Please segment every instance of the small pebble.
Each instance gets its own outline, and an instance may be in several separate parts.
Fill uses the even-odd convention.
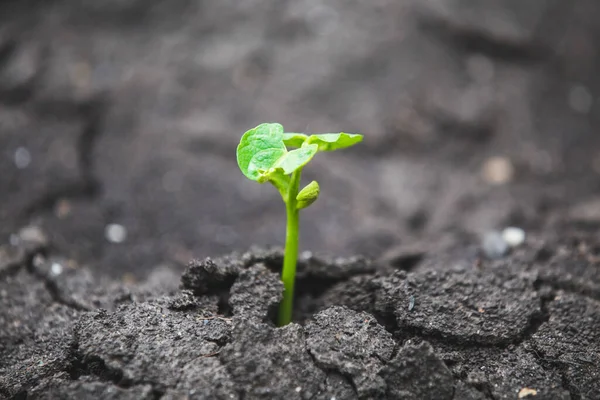
[[[14,154],[14,162],[17,168],[22,169],[27,168],[30,164],[32,159],[31,156],[30,152],[24,147],[21,147],[17,148]]]
[[[516,227],[508,227],[503,230],[502,235],[503,240],[511,247],[517,247],[521,245],[525,240],[526,235],[524,230],[520,228]]]
[[[63,271],[63,268],[61,264],[54,262],[51,266],[51,273],[56,276],[60,275]]]
[[[298,394],[302,389],[301,387],[296,387],[295,390]]]
[[[408,309],[410,312],[414,307],[415,303],[415,299],[414,296],[410,296],[409,300],[409,304]]]
[[[521,399],[531,397],[533,397],[537,395],[537,391],[536,389],[528,388],[525,387],[520,390],[518,394],[518,398]]]
[[[482,248],[484,253],[487,258],[493,259],[497,259],[502,257],[508,253],[509,249],[508,243],[504,240],[503,236],[500,232],[496,231],[492,231],[485,234],[482,241]]]
[[[114,243],[121,243],[125,241],[127,236],[127,231],[125,227],[119,224],[108,224],[105,228],[105,237],[109,242]]]
[[[19,237],[21,241],[36,244],[43,245],[47,243],[47,238],[43,232],[39,227],[33,226],[28,226],[23,228],[19,232]]]
[[[306,260],[312,258],[313,254],[311,251],[307,250],[306,250],[301,253],[301,258]]]
[[[514,168],[512,162],[508,158],[502,157],[491,157],[484,163],[482,170],[482,177],[489,183],[495,185],[502,185],[512,181],[514,174]]]

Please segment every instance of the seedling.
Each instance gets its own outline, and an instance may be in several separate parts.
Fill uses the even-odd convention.
[[[237,148],[237,161],[242,172],[248,179],[261,183],[269,182],[277,188],[286,206],[287,219],[284,261],[282,272],[282,279],[285,290],[279,310],[278,322],[281,327],[291,321],[292,314],[296,268],[298,253],[299,229],[299,211],[315,202],[320,192],[319,184],[314,180],[300,190],[301,173],[304,166],[320,151],[331,151],[349,147],[362,141],[363,136],[359,134],[333,133],[310,135],[298,133],[284,133],[283,125],[276,123],[264,123],[244,133]],[[288,147],[296,148],[288,151]]]

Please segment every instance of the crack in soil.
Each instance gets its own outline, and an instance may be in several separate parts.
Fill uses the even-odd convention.
[[[550,56],[548,49],[533,42],[526,42],[508,38],[498,37],[483,31],[457,25],[440,18],[429,16],[423,16],[420,20],[420,25],[423,30],[429,32],[435,37],[447,43],[452,47],[456,48],[469,53],[481,53],[491,58],[500,60],[517,64],[536,64],[542,62]]]
[[[62,291],[58,288],[57,283],[39,271],[34,265],[36,256],[44,253],[40,252],[32,255],[25,266],[29,274],[42,281],[46,289],[54,302],[58,303],[78,311],[91,311],[90,308],[66,297]]]
[[[572,400],[580,400],[582,399],[580,391],[573,385],[572,385],[565,372],[561,370],[560,372],[562,388],[568,391],[570,396]]]
[[[536,348],[525,348],[526,351],[533,355],[535,361],[542,369],[558,373],[561,379],[561,387],[568,392],[572,400],[581,400],[581,395],[578,388],[571,383],[566,373],[565,369],[567,364],[575,364],[577,363],[572,363],[562,360],[547,358],[543,351]]]
[[[533,316],[528,323],[519,336],[495,342],[483,342],[476,339],[472,339],[436,331],[426,332],[424,328],[403,326],[399,326],[393,314],[373,312],[370,312],[383,327],[396,338],[403,342],[413,337],[433,343],[441,343],[464,349],[475,348],[494,348],[505,349],[512,345],[519,345],[533,335],[545,321],[549,320],[549,315],[543,312]]]
[[[541,296],[540,301],[540,312],[532,314],[526,326],[518,337],[514,340],[508,343],[504,348],[509,345],[519,345],[528,340],[534,335],[535,335],[544,323],[549,321],[550,317],[550,313],[548,305],[553,299],[555,295],[554,291]],[[538,292],[538,287],[534,281],[534,289]]]
[[[532,337],[550,317],[550,313],[548,309],[548,305],[553,299],[556,294],[552,291],[541,296],[540,301],[540,311],[533,314],[529,319],[519,335],[514,337],[492,342],[486,342],[475,339],[452,335],[444,332],[436,331],[425,332],[425,328],[403,326],[399,326],[395,316],[393,308],[390,307],[386,310],[378,312],[372,306],[370,312],[383,327],[395,337],[403,341],[407,340],[411,337],[416,337],[422,340],[447,344],[456,347],[465,349],[470,348],[494,348],[505,349],[512,345],[518,346]],[[535,291],[539,291],[542,285],[542,281],[536,281],[533,285]],[[375,304],[375,293],[371,294],[372,299],[371,304]]]
[[[350,374],[345,373],[338,368],[328,368],[322,367],[310,350],[308,349],[308,345],[305,340],[306,351],[311,359],[316,368],[322,371],[325,375],[325,383],[326,381],[328,372],[335,372],[341,377],[349,384],[357,398],[359,398],[358,390]]]
[[[485,382],[487,383],[481,383],[471,384],[470,386],[474,388],[476,390],[481,393],[488,399],[493,400],[497,400],[493,394],[489,382]]]
[[[25,268],[33,262],[34,257],[38,254],[40,254],[41,250],[37,249],[31,251],[27,251],[23,249],[21,254],[20,254],[13,260],[7,262],[0,272],[0,280],[4,279],[4,278],[16,275],[22,268]]]
[[[406,272],[410,272],[415,270],[423,260],[425,256],[425,252],[415,252],[413,253],[408,253],[395,256],[390,259],[386,263],[396,270],[401,270]]]
[[[32,201],[23,208],[20,219],[27,220],[39,213],[52,209],[60,199],[69,198],[81,198],[93,200],[101,191],[102,186],[99,179],[94,174],[94,163],[93,151],[97,138],[102,134],[105,116],[109,104],[105,94],[98,94],[90,100],[79,103],[73,100],[63,100],[53,99],[47,102],[39,102],[33,98],[38,87],[39,81],[43,78],[49,50],[47,47],[42,47],[40,55],[39,69],[32,78],[14,88],[8,88],[0,91],[0,103],[11,106],[32,101],[32,111],[41,118],[54,118],[60,117],[81,119],[84,125],[77,139],[75,147],[77,155],[78,170],[81,175],[76,181],[65,184],[61,187],[50,189],[39,198]],[[0,48],[0,70],[19,49],[16,41],[10,40]]]
[[[0,66],[3,66],[10,58],[14,53],[17,47],[17,45],[16,41],[12,40],[8,40],[0,46]]]
[[[37,72],[33,77],[28,79],[24,82],[20,82],[15,86],[0,90],[0,104],[11,106],[18,106],[28,101],[34,95],[37,85],[42,74]],[[17,41],[10,39],[0,49],[0,72],[6,64],[10,63],[11,59],[17,52],[19,50]],[[43,49],[45,54],[46,49]]]
[[[72,381],[76,381],[82,376],[94,376],[103,382],[110,382],[115,386],[127,390],[139,385],[151,385],[153,400],[158,400],[163,397],[166,391],[171,386],[166,386],[156,382],[144,380],[130,379],[125,378],[124,369],[107,366],[103,358],[97,355],[91,354],[83,355],[79,349],[79,337],[76,329],[74,327],[73,338],[73,343],[70,351],[71,361],[66,371]],[[133,353],[136,353],[134,348]]]
[[[83,355],[79,348],[79,336],[76,327],[73,330],[73,342],[70,351],[70,356],[73,358],[66,371],[72,380],[78,380],[81,376],[92,375],[96,376],[102,381],[107,381],[111,382],[116,386],[125,387],[123,380],[124,372],[120,369],[107,367],[105,362],[101,357],[94,355]]]
[[[105,95],[98,95],[92,99],[80,104],[69,102],[63,102],[37,105],[36,110],[41,117],[61,115],[68,117],[82,118],[84,125],[76,141],[77,161],[78,169],[81,175],[79,179],[64,186],[47,192],[40,198],[33,201],[24,208],[24,218],[28,219],[39,213],[53,209],[58,201],[65,198],[79,198],[93,200],[102,192],[102,185],[94,172],[94,158],[93,153],[96,142],[103,132],[104,122],[109,103]]]
[[[539,278],[540,286],[544,285],[556,291],[561,290],[567,293],[573,294],[597,301],[600,301],[600,291],[596,291],[588,289],[579,285],[575,282],[559,282],[551,279],[547,279]]]
[[[458,399],[454,398],[456,397],[456,386],[455,384],[452,388],[452,394],[451,399],[454,400],[460,400],[462,399]]]

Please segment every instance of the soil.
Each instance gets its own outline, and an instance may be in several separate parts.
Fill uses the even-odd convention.
[[[0,248],[0,398],[15,399],[466,399],[600,399],[600,97],[600,5],[594,0],[563,2],[481,1],[474,5],[460,0],[336,1],[231,2],[120,0],[100,2],[36,1],[0,2]],[[316,158],[304,175],[320,181],[322,198],[302,214],[302,251],[298,274],[294,323],[280,329],[272,323],[283,290],[279,278],[285,214],[274,190],[243,179],[233,157],[241,132],[264,121],[281,121],[289,131],[344,131],[365,133],[365,143],[342,153]],[[497,233],[512,225],[525,230],[526,242],[510,249]]]
[[[526,245],[500,260],[458,258],[453,254],[435,253],[430,264],[427,254],[408,271],[359,259],[322,260],[308,254],[300,260],[296,322],[279,329],[272,322],[283,291],[278,275],[283,254],[277,249],[253,251],[219,258],[191,261],[179,282],[173,270],[155,270],[144,283],[131,285],[95,281],[85,268],[68,268],[58,275],[51,267],[61,261],[45,254],[45,247],[31,245],[3,264],[2,295],[2,355],[0,393],[7,398],[24,399],[84,398],[189,399],[287,398],[310,399],[513,399],[521,390],[534,389],[540,399],[594,399],[600,397],[600,284],[596,235],[586,235],[566,243],[530,236]]]

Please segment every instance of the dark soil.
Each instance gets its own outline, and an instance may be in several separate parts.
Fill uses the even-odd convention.
[[[595,0],[560,2],[426,0],[332,2],[259,0],[244,2],[186,0],[34,1],[0,1],[0,398],[15,399],[453,399],[600,399],[600,74],[600,4]],[[234,149],[242,131],[265,121],[281,121],[290,132],[344,131],[365,133],[365,143],[342,153],[316,158],[306,170],[306,179],[319,179],[322,198],[302,214],[302,255],[298,273],[295,323],[279,329],[272,323],[282,289],[278,276],[283,242],[285,215],[275,190],[246,181],[235,164]],[[509,226],[523,228],[527,241],[510,251],[492,234]]]
[[[306,256],[300,263],[297,322],[279,329],[272,324],[275,307],[281,298],[282,285],[277,276],[282,254],[276,250],[254,250],[246,254],[191,261],[178,286],[176,274],[166,270],[154,272],[143,284],[131,285],[94,281],[84,268],[69,268],[61,274],[53,274],[51,265],[59,260],[44,255],[44,247],[22,249],[21,255],[3,261],[1,331],[0,393],[7,398],[224,399],[294,398],[305,399],[513,399],[523,389],[536,389],[536,399],[595,399],[600,397],[600,279],[598,271],[597,237],[592,235],[567,243],[530,237],[526,245],[499,261],[450,257],[430,265],[424,261],[409,271],[394,271],[391,265],[375,265],[359,259],[328,261]],[[591,277],[582,286],[581,276]],[[436,260],[447,255],[435,253]]]

